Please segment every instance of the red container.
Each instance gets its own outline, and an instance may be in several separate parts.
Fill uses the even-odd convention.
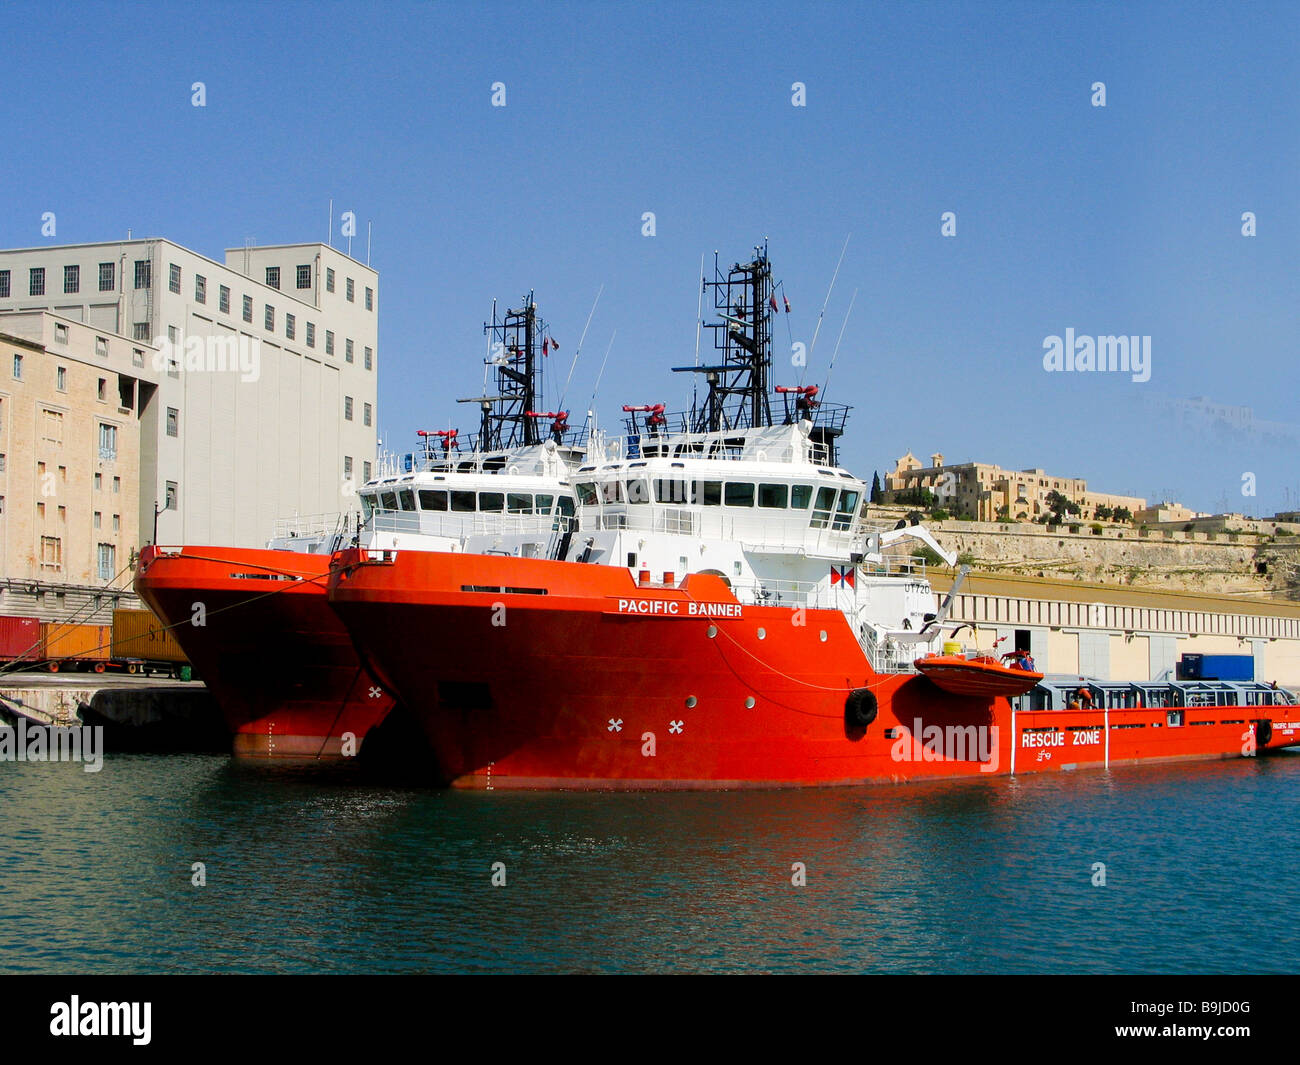
[[[39,619],[33,617],[7,616],[0,615],[0,661],[41,661],[44,657],[41,623]]]

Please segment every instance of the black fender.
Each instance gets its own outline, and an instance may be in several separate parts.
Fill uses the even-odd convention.
[[[865,728],[875,721],[878,713],[878,701],[874,693],[868,688],[857,688],[849,692],[845,704],[845,716],[846,724],[852,728]]]

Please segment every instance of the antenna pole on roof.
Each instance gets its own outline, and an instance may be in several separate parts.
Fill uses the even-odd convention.
[[[813,355],[825,312],[835,284],[851,236],[850,232],[846,238],[819,315],[808,353],[808,357],[803,368],[801,368],[800,383],[802,385],[807,368],[807,363]]]
[[[828,370],[826,379],[823,386],[821,398],[823,404],[828,390],[830,377],[836,361],[842,340],[858,291],[855,289],[844,319]]]
[[[604,287],[602,282],[591,308],[572,360],[570,370],[560,397],[556,410],[564,411],[564,401],[574,371],[593,316]]]
[[[601,379],[611,350],[617,334],[616,328],[611,336],[606,352],[596,379],[589,407],[594,409],[596,397]]]

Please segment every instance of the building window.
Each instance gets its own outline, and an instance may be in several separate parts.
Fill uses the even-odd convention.
[[[166,411],[166,434],[171,437],[178,437],[178,425],[179,411],[175,408],[168,407]]]
[[[169,264],[169,278],[168,283],[169,291],[175,294],[180,294],[181,290],[181,268],[176,264]]]
[[[113,532],[120,532],[120,514],[113,514]]]
[[[68,328],[66,324],[60,323],[55,323],[55,339],[57,343],[65,345],[68,343]]]
[[[335,290],[335,272],[333,268],[327,268],[326,273],[326,288],[328,292],[333,293]]]
[[[274,331],[275,325],[275,314],[273,306],[269,305],[265,305],[264,326],[267,331]]]
[[[42,409],[42,434],[45,441],[57,444],[62,444],[63,412],[47,409]],[[64,467],[59,468],[65,471]]]
[[[29,273],[29,292],[31,296],[40,296],[45,294],[45,272],[44,268],[30,268]]]
[[[365,482],[369,482],[371,480],[372,472],[372,463],[367,461],[368,462],[363,462],[363,478]]]
[[[309,348],[314,348],[315,344],[315,324],[309,321],[306,325],[306,343]]]
[[[367,370],[371,370],[373,361],[373,350],[369,347],[364,348],[364,368]]]
[[[134,263],[134,285],[135,289],[147,289],[151,288],[152,282],[152,277],[151,260],[136,260]]]
[[[6,468],[7,460],[5,453],[0,453],[0,473],[5,472]]]
[[[349,480],[352,476],[353,468],[353,460],[352,456],[344,456],[344,478]]]
[[[325,350],[327,355],[334,355],[334,333],[330,330],[326,330],[326,337]]]
[[[219,312],[228,314],[230,310],[230,291],[229,287],[223,285],[219,287]]]
[[[41,560],[42,566],[57,569],[61,567],[62,558],[61,547],[61,539],[57,537],[41,537],[41,544],[42,551]]]
[[[67,392],[67,372],[66,367],[59,366],[56,372],[56,387],[58,391]]]
[[[0,298],[10,298],[11,292],[11,271],[7,269],[5,270],[0,270]]]
[[[180,363],[176,356],[169,355],[167,363],[167,375],[172,378],[179,379]]]
[[[165,484],[165,509],[172,510],[178,509],[178,487],[177,482],[167,481]]]
[[[144,363],[144,353],[142,349],[136,348],[132,348],[132,361],[134,366],[139,367],[143,367]]]
[[[372,420],[372,405],[368,403],[363,404],[363,426],[371,426]]]
[[[57,508],[57,516],[59,523],[66,524],[67,516],[66,506],[60,504]]]
[[[365,292],[365,310],[373,310],[373,297],[374,293],[372,287],[366,287]]]
[[[107,379],[99,377],[97,387],[97,399],[101,402],[106,401],[107,395]]]
[[[111,262],[99,263],[99,291],[112,291],[115,286],[115,263]]]
[[[107,337],[95,336],[95,354],[100,357],[107,357],[108,353],[108,344]]]
[[[111,544],[99,543],[97,547],[98,575],[101,581],[110,581],[116,576],[115,553],[115,545]]]
[[[13,357],[13,376],[15,380],[22,380],[23,360],[23,356],[16,353]]]
[[[353,397],[349,396],[345,396],[344,413],[345,420],[353,421]]]
[[[298,265],[296,268],[296,288],[302,290],[311,288],[311,267],[309,263],[308,265]]]
[[[206,278],[202,275],[195,274],[195,301],[201,304],[206,304]]]
[[[95,511],[93,514],[93,528],[97,530],[101,528],[102,518],[101,512]]]
[[[150,340],[150,328],[148,322],[144,323],[135,323],[133,327],[133,339],[140,340],[146,341]]]
[[[251,296],[243,296],[243,320],[248,323],[252,323],[253,319],[253,300]]]
[[[79,265],[65,265],[64,270],[64,294],[74,294],[79,293]]]
[[[346,300],[349,302],[354,302],[354,280],[351,278],[346,278]]]
[[[266,282],[267,286],[274,288],[278,290],[280,287],[280,271],[279,267],[267,267],[265,272],[266,274]]]
[[[112,461],[116,459],[117,453],[117,427],[100,422],[99,429],[99,456],[101,460]]]
[[[120,493],[121,485],[121,480],[120,476],[115,476],[113,479],[113,491],[115,494]]]
[[[286,313],[285,322],[286,337],[289,339],[295,339],[296,323],[295,315]]]
[[[345,339],[345,354],[346,362],[350,363],[354,363],[354,348],[352,339]]]
[[[102,473],[94,473],[94,488],[97,492],[102,489]]]

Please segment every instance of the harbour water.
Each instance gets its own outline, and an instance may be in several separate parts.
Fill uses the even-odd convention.
[[[109,755],[98,774],[74,764],[6,763],[0,772],[0,973],[376,972],[862,972],[923,973],[1294,972],[1300,965],[1300,879],[1293,862],[1300,840],[1300,753],[1232,761],[850,790],[631,794],[448,792],[279,768],[241,766],[220,755]],[[206,884],[193,884],[201,861]]]

